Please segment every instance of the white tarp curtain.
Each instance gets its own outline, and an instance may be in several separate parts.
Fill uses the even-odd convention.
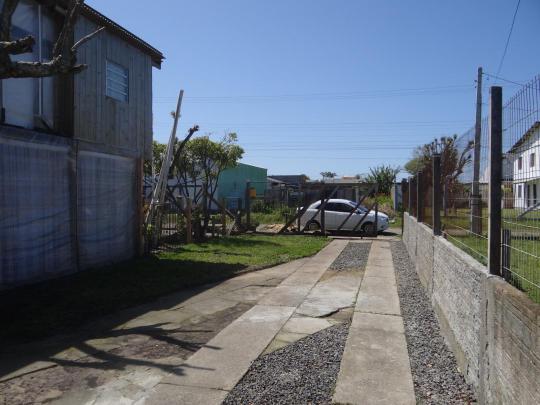
[[[74,270],[75,266],[70,226],[70,201],[68,171],[69,167],[69,146],[16,141],[0,138],[0,284],[13,284],[50,277],[55,274],[61,274]]]
[[[84,269],[131,258],[135,252],[136,208],[136,168],[134,159],[89,152],[80,152],[78,160],[78,219],[80,266]]]

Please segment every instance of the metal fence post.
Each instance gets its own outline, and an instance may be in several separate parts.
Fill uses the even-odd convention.
[[[434,154],[432,162],[432,175],[433,179],[432,196],[432,213],[433,235],[441,235],[441,218],[440,214],[441,208],[441,154]]]
[[[416,202],[417,220],[418,222],[422,222],[424,221],[423,198],[423,178],[422,173],[420,170],[417,175],[417,198]]]
[[[502,217],[501,202],[502,194],[501,190],[502,180],[502,88],[498,86],[492,86],[490,89],[490,132],[489,136],[490,140],[489,151],[489,212],[488,235],[488,267],[490,274],[501,276],[501,239]]]

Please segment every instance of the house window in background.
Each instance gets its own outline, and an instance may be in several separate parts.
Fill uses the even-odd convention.
[[[518,170],[521,170],[522,168],[523,160],[521,156],[518,159]]]
[[[531,153],[530,156],[530,167],[534,167],[535,165],[535,153]]]
[[[129,77],[128,70],[122,66],[108,60],[106,62],[106,95],[110,97],[119,101],[128,102],[129,96]]]
[[[521,198],[522,196],[522,185],[518,185],[517,188],[517,194],[518,198]]]
[[[54,89],[55,77],[46,77],[44,78],[19,78],[2,80],[2,103],[5,113],[5,123],[31,129],[36,127],[50,129],[54,127]],[[53,46],[57,36],[57,27],[53,17],[49,11],[34,1],[26,0],[21,0],[18,5],[12,17],[11,37],[16,40],[32,34],[36,42],[33,48],[33,52],[10,56],[13,61],[47,61],[51,59]]]

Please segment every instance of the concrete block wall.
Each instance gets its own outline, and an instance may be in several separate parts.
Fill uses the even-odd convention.
[[[442,332],[456,356],[458,364],[467,381],[474,386],[481,403],[535,404],[540,402],[540,305],[533,303],[525,294],[498,277],[489,275],[485,267],[461,250],[443,238],[433,236],[431,229],[420,223],[413,217],[405,213],[403,240],[438,317]]]

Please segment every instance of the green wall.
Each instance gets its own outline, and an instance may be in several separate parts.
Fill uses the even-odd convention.
[[[257,189],[257,197],[263,197],[267,186],[267,169],[241,163],[239,163],[236,167],[224,170],[220,175],[218,182],[218,189],[217,191],[218,199],[223,198],[242,198],[242,206],[244,206],[244,202],[246,183],[249,179],[251,186]]]

